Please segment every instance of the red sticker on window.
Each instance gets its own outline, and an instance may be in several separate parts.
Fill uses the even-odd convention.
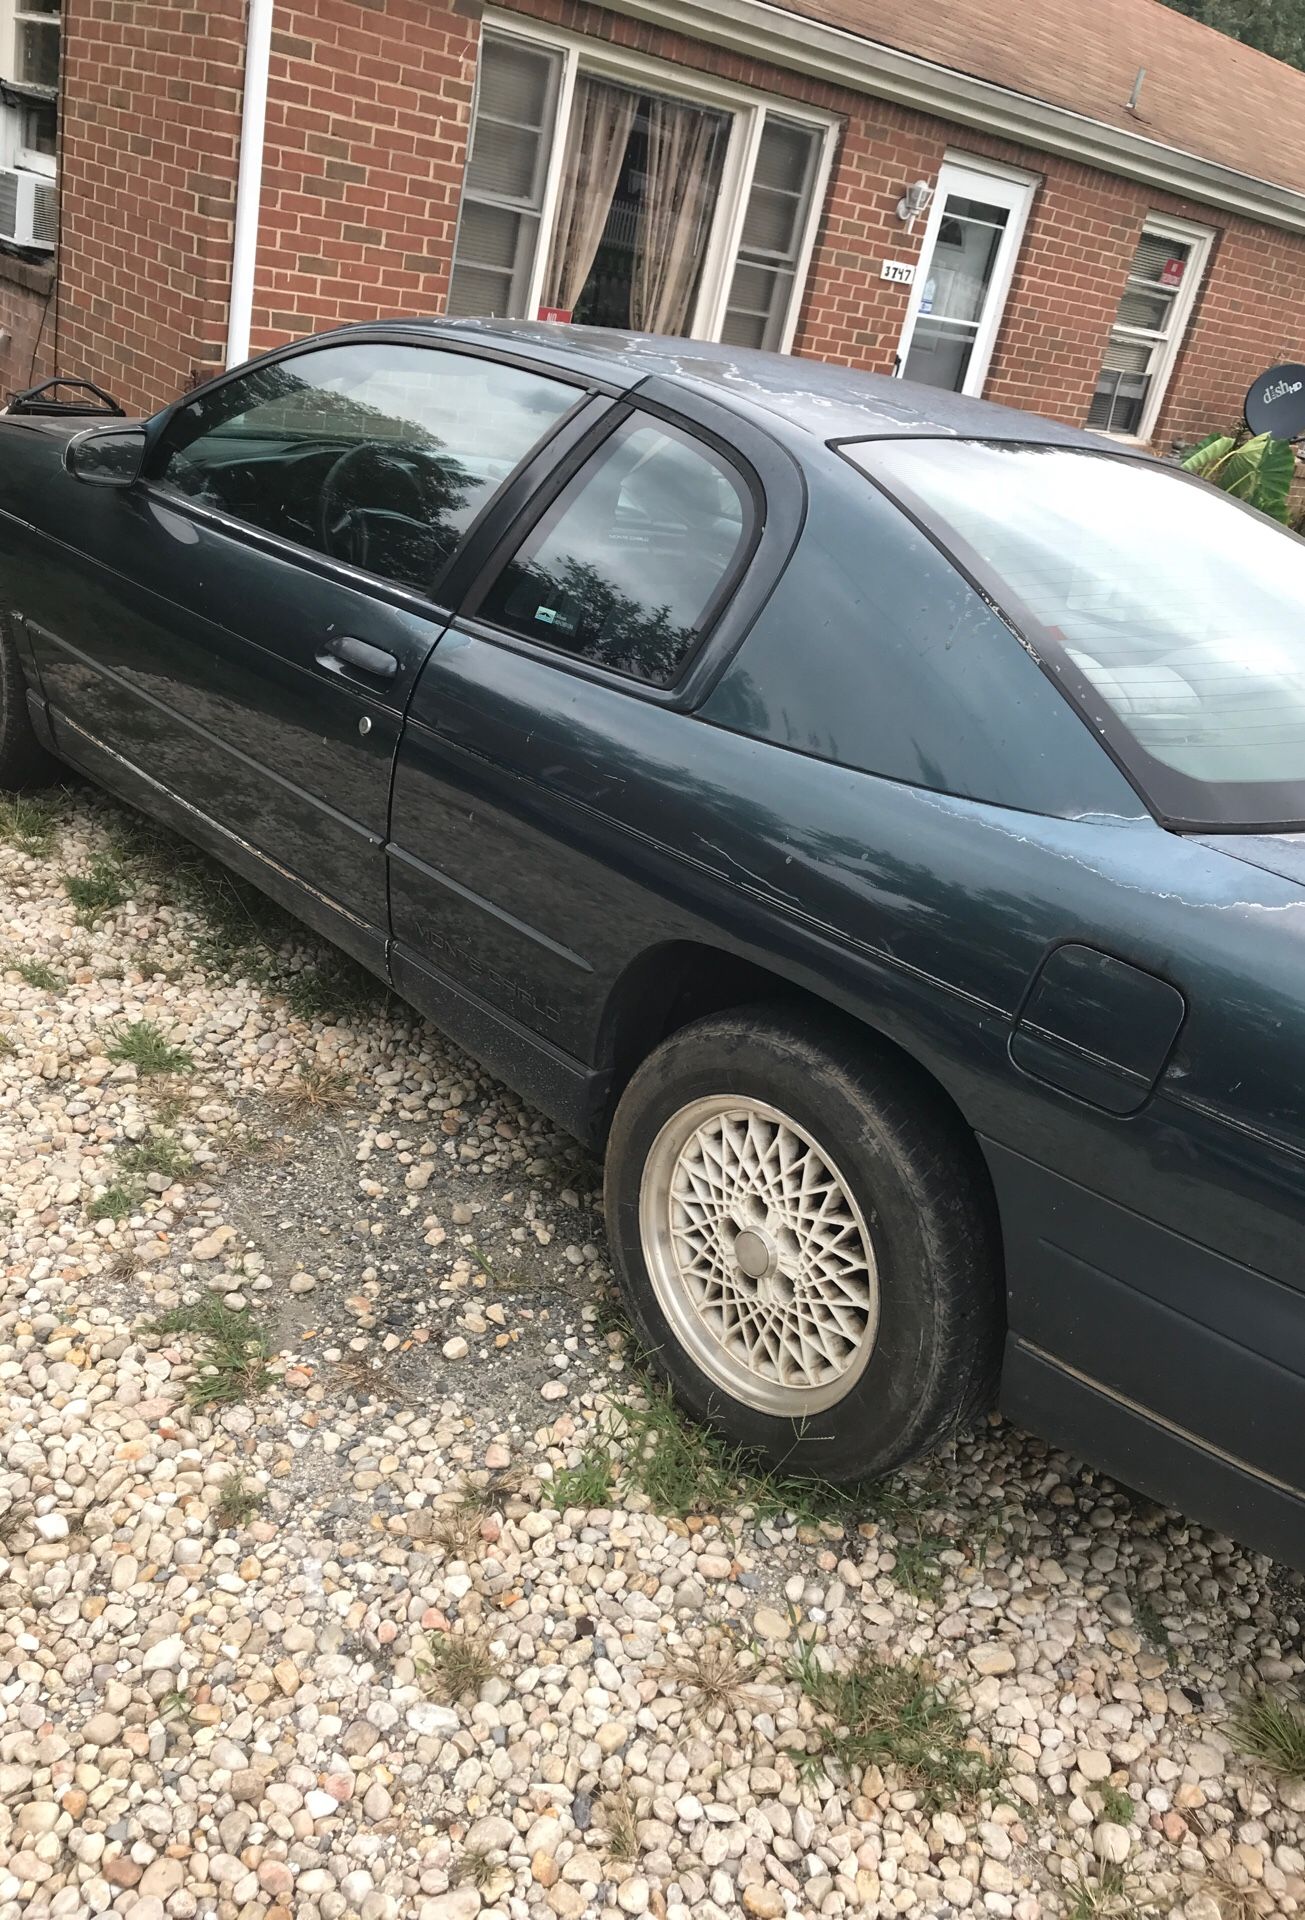
[[[561,323],[571,323],[573,315],[571,310],[558,307],[539,306],[537,318],[541,321]]]
[[[1177,287],[1181,282],[1186,262],[1180,258],[1170,258],[1163,265],[1160,275],[1160,284],[1169,287]]]

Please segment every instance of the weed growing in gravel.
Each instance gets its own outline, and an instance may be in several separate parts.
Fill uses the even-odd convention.
[[[21,795],[2,795],[0,799],[0,839],[24,852],[39,855],[50,853],[54,842],[56,821],[53,804],[48,800]]]
[[[615,1861],[628,1863],[636,1860],[640,1852],[637,1830],[638,1810],[627,1781],[623,1779],[619,1785],[603,1797],[596,1810],[599,1822],[607,1836],[607,1854]]]
[[[108,1262],[105,1271],[109,1279],[115,1283],[124,1284],[132,1280],[142,1268],[143,1262],[134,1247],[124,1247],[116,1250]]]
[[[550,1501],[560,1512],[572,1507],[589,1510],[610,1506],[615,1467],[610,1447],[602,1439],[595,1439],[586,1446],[576,1466],[560,1470],[554,1477],[548,1489]]]
[[[442,1551],[446,1559],[469,1561],[477,1554],[481,1544],[481,1526],[489,1511],[479,1490],[469,1483],[465,1483],[459,1494],[456,1504],[436,1509],[431,1536],[432,1544]]]
[[[896,1585],[918,1601],[935,1598],[943,1582],[943,1571],[936,1563],[936,1555],[950,1544],[944,1535],[924,1535],[913,1540],[902,1541],[894,1549],[894,1564],[890,1576]]]
[[[1132,1798],[1107,1780],[1101,1784],[1098,1790],[1103,1819],[1126,1827],[1134,1823],[1135,1807]]]
[[[44,961],[19,961],[13,963],[16,971],[28,986],[54,993],[61,993],[66,988],[67,982]]]
[[[264,1496],[261,1491],[247,1482],[239,1469],[230,1472],[219,1485],[214,1511],[219,1524],[226,1530],[232,1530],[245,1524],[262,1508]]]
[[[1068,1902],[1067,1920],[1140,1920],[1142,1909],[1131,1893],[1124,1868],[1112,1863],[1105,1863],[1099,1868],[1096,1877],[1070,1882],[1065,1889]]]
[[[1138,1630],[1156,1652],[1170,1653],[1171,1637],[1162,1617],[1148,1595],[1135,1592],[1131,1597],[1134,1620]]]
[[[8,1057],[16,1054],[18,1050],[16,1044],[8,1033],[0,1031],[0,1056]]]
[[[188,1726],[194,1723],[194,1713],[188,1690],[179,1688],[174,1688],[163,1694],[159,1702],[160,1717],[166,1720],[178,1720]]]
[[[1305,1711],[1263,1689],[1258,1689],[1243,1701],[1232,1723],[1231,1731],[1241,1751],[1274,1772],[1293,1778],[1305,1778]]]
[[[701,1710],[716,1708],[731,1712],[754,1703],[756,1684],[765,1671],[752,1649],[743,1646],[726,1631],[708,1635],[700,1645],[686,1644],[677,1651],[670,1670],[676,1680],[693,1698],[693,1705]]]
[[[371,972],[344,954],[328,950],[317,963],[292,974],[280,984],[293,1013],[305,1020],[322,1019],[333,1022],[353,1014],[373,1010],[379,1005],[386,990]]]
[[[171,1182],[181,1180],[193,1167],[193,1156],[169,1130],[157,1130],[142,1140],[118,1152],[118,1166],[126,1172],[140,1176],[159,1173]]]
[[[356,1096],[355,1086],[342,1073],[305,1062],[274,1096],[274,1103],[290,1116],[297,1116],[343,1109],[352,1104]]]
[[[94,1199],[87,1208],[88,1217],[92,1220],[107,1219],[117,1222],[123,1221],[136,1211],[143,1198],[143,1188],[138,1181],[131,1179],[116,1180]]]
[[[26,1502],[9,1500],[0,1505],[0,1546],[7,1549],[24,1530],[34,1515],[34,1508]]]
[[[499,1662],[494,1653],[487,1630],[474,1631],[466,1628],[448,1632],[432,1631],[427,1634],[428,1657],[414,1662],[430,1689],[452,1705],[467,1696],[475,1698],[486,1683],[499,1672]]]
[[[850,1772],[859,1773],[873,1764],[893,1769],[908,1789],[918,1792],[926,1809],[972,1801],[996,1791],[1002,1779],[1001,1769],[987,1754],[968,1744],[964,1719],[916,1662],[886,1663],[870,1652],[864,1653],[848,1669],[830,1670],[819,1664],[813,1646],[803,1642],[791,1661],[789,1673],[822,1717],[826,1753]]]
[[[112,1062],[134,1064],[142,1077],[188,1071],[193,1065],[192,1057],[186,1050],[172,1045],[159,1027],[147,1018],[109,1029],[106,1055]]]
[[[178,1307],[141,1329],[161,1337],[183,1332],[197,1336],[201,1342],[198,1371],[188,1384],[187,1399],[195,1407],[246,1401],[265,1389],[271,1381],[267,1363],[270,1357],[264,1333],[253,1320],[246,1308],[231,1309],[214,1294],[195,1303]]]
[[[104,853],[94,856],[86,873],[63,875],[63,887],[75,909],[78,923],[84,927],[93,927],[101,914],[122,905],[128,897],[127,876],[117,861]]]

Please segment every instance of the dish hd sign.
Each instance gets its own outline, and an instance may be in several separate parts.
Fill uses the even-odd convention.
[[[1253,383],[1246,396],[1244,410],[1247,425],[1252,435],[1267,434],[1280,441],[1294,441],[1305,432],[1305,364],[1285,363],[1270,369]]]

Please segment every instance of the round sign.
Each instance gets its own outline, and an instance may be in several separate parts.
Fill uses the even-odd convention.
[[[1267,433],[1282,441],[1294,441],[1305,432],[1305,364],[1287,363],[1271,368],[1254,382],[1246,395],[1244,410],[1246,422],[1252,434]]]

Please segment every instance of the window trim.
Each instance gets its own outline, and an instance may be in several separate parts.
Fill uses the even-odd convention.
[[[1217,230],[1165,215],[1145,214],[1133,241],[1115,314],[1108,331],[1097,379],[1104,367],[1104,355],[1116,333],[1136,340],[1163,341],[1163,349],[1153,371],[1148,374],[1149,384],[1147,397],[1137,431],[1131,434],[1106,428],[1085,429],[1122,445],[1145,446],[1151,443],[1179,353],[1186,340],[1198,292],[1204,280]],[[1131,263],[1143,238],[1149,235],[1189,245],[1193,251],[1172,307],[1169,333],[1159,337],[1148,330],[1118,326],[1117,319],[1120,303],[1129,289]]]
[[[957,150],[947,149],[939,165],[929,212],[896,351],[895,377],[903,378],[923,297],[926,263],[930,261],[949,195],[970,187],[972,197],[980,197],[995,184],[1009,191],[1009,219],[1003,235],[960,394],[981,399],[1008,301],[1035,194],[1042,176]]]
[[[561,56],[533,270],[527,280],[526,313],[516,318],[534,319],[538,314],[561,189],[566,140],[577,75],[582,72],[639,89],[661,93],[731,115],[720,190],[708,237],[698,291],[685,337],[718,341],[723,328],[766,112],[820,135],[811,185],[811,196],[795,261],[794,277],[778,351],[791,352],[829,186],[841,121],[832,114],[580,34],[488,7],[483,13],[480,48],[486,34],[514,39]],[[461,197],[452,257],[455,264],[462,220]],[[468,135],[468,157],[475,124],[474,104]]]

